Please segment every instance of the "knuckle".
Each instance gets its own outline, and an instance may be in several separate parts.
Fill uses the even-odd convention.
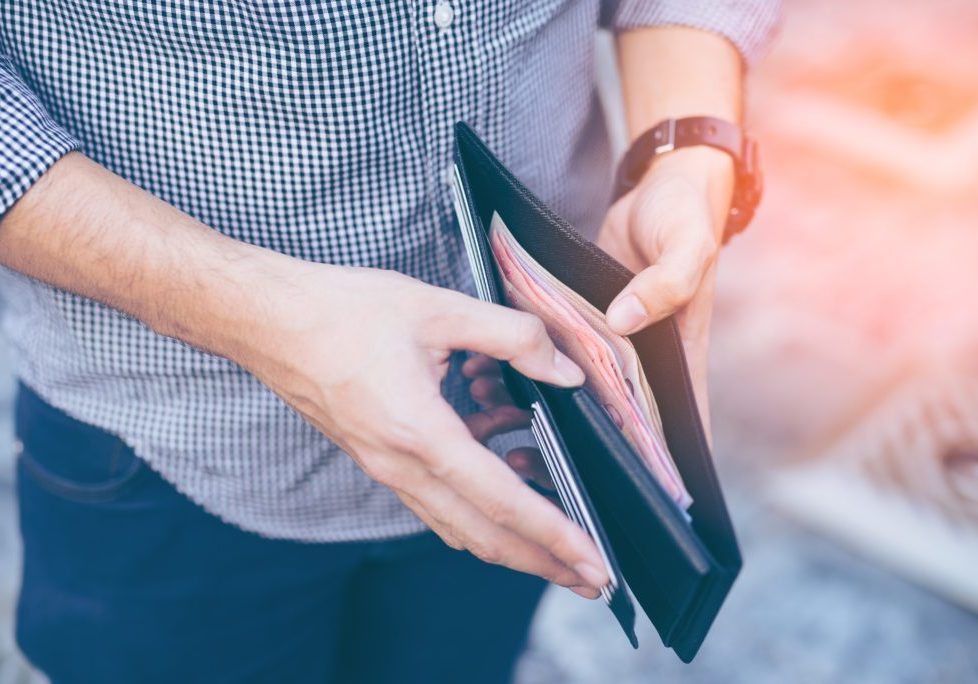
[[[439,310],[425,311],[418,316],[422,319],[421,323],[418,327],[421,339],[439,340],[443,337],[446,330],[450,330],[453,324],[457,323],[454,311],[441,309]]]
[[[469,546],[469,551],[484,562],[492,564],[499,564],[503,558],[498,546],[490,542],[477,542]]]
[[[515,514],[513,505],[507,500],[497,498],[490,501],[486,506],[485,513],[489,519],[498,525],[505,527],[509,526],[514,522]]]
[[[361,464],[362,469],[368,477],[381,484],[387,486],[394,484],[397,480],[396,469],[393,465],[385,459],[370,459]]]
[[[525,313],[521,313],[517,318],[515,324],[515,335],[517,343],[523,348],[535,348],[549,344],[549,337],[545,326],[541,319],[534,315]]]
[[[630,207],[630,205],[624,197],[618,201],[608,210],[601,228],[602,233],[609,231],[620,230],[627,221]]]
[[[437,532],[446,545],[455,550],[461,550],[465,548],[465,544],[461,537],[453,526],[449,525],[439,525]]]
[[[473,305],[477,301],[459,293],[429,286],[423,297],[419,297],[412,312],[417,322],[416,333],[420,340],[433,344],[442,344],[456,332],[460,326],[464,326],[468,318],[479,313],[479,309]]]
[[[458,466],[452,461],[442,458],[437,458],[429,461],[427,465],[429,473],[437,479],[443,481],[451,481],[457,473]]]
[[[549,550],[555,557],[565,559],[569,558],[575,554],[577,534],[577,529],[568,521],[561,521],[561,524],[557,524],[552,532],[549,545]]]
[[[684,303],[690,299],[693,293],[693,288],[688,278],[676,273],[664,273],[659,280],[659,287],[662,297],[670,303],[675,305],[679,305]]]
[[[546,568],[539,575],[551,583],[566,587],[575,585],[578,581],[576,573],[575,573],[565,566],[556,561],[548,564]]]
[[[410,423],[401,421],[391,421],[387,426],[387,444],[398,452],[412,454],[416,454],[420,452],[423,446],[424,442],[415,426]]]

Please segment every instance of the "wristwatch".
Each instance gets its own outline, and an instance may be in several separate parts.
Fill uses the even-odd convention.
[[[637,138],[626,153],[618,167],[614,196],[616,200],[635,187],[657,156],[685,147],[705,145],[724,151],[734,159],[735,182],[728,219],[724,229],[723,244],[745,229],[752,219],[761,198],[763,187],[756,142],[745,134],[739,126],[723,119],[705,116],[677,119],[666,119]]]

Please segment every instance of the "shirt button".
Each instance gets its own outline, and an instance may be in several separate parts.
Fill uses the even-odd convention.
[[[433,21],[438,28],[445,29],[451,25],[455,16],[455,11],[451,3],[444,0],[440,0],[435,6],[433,12]]]

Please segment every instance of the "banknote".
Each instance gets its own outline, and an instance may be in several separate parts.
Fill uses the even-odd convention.
[[[490,230],[490,245],[501,273],[502,283],[508,302],[514,307],[537,315],[545,324],[555,344],[584,370],[587,386],[598,398],[611,418],[643,459],[669,496],[685,510],[692,501],[669,453],[656,403],[633,345],[628,339],[613,333],[607,325],[601,312],[550,274],[520,246],[497,213],[493,215]]]
[[[577,293],[540,266],[535,261],[505,228],[505,224],[500,220],[500,233],[505,239],[517,261],[522,264],[525,271],[540,285],[554,294],[558,303],[565,303],[575,309],[604,341],[610,345],[616,361],[622,372],[625,383],[630,393],[634,394],[642,413],[665,442],[660,414],[637,353],[631,341],[613,332],[607,323],[604,315]]]

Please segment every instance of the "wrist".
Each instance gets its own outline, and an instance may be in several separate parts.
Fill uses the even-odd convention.
[[[663,174],[682,174],[704,189],[712,185],[728,185],[732,188],[735,177],[735,164],[730,155],[721,150],[704,145],[676,149],[656,156],[643,176],[643,179]]]
[[[260,368],[269,349],[277,349],[286,337],[285,323],[302,321],[293,309],[306,301],[301,295],[301,284],[316,265],[266,249],[235,240],[203,226],[196,239],[185,245],[183,271],[194,274],[176,293],[178,297],[158,297],[159,303],[151,320],[145,321],[161,334],[179,339],[205,351],[232,360],[250,371]],[[173,273],[176,269],[170,265],[164,270]],[[177,251],[173,261],[182,261]]]

